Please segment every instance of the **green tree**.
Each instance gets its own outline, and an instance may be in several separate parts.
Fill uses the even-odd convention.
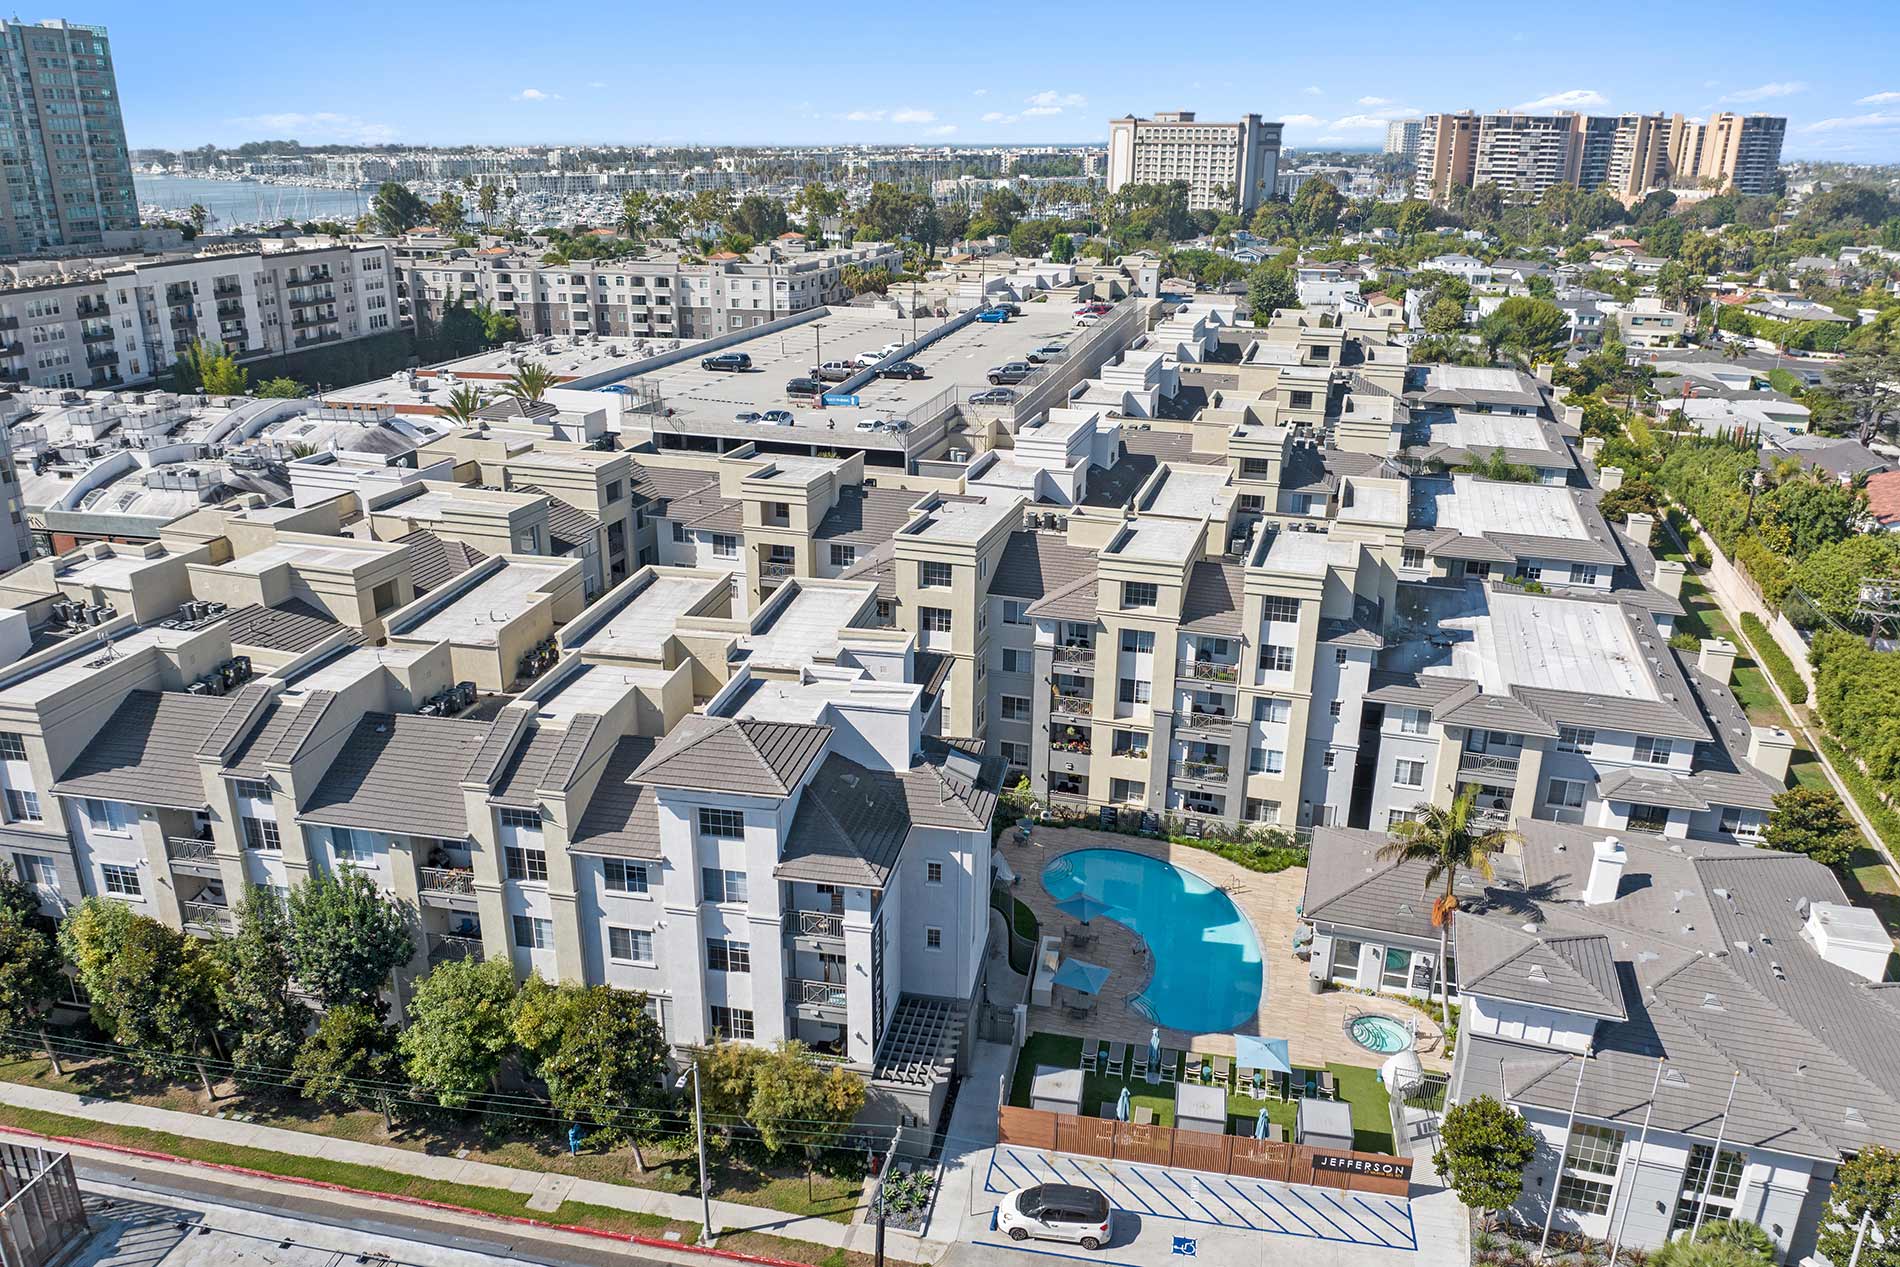
[[[305,385],[289,377],[280,376],[265,380],[257,386],[255,394],[262,398],[298,399],[308,394]]]
[[[1465,1205],[1480,1211],[1497,1211],[1509,1208],[1522,1192],[1523,1170],[1536,1153],[1536,1135],[1519,1113],[1488,1095],[1481,1095],[1452,1106],[1442,1118],[1438,1148],[1432,1157],[1437,1171]]]
[[[1876,345],[1863,345],[1850,349],[1840,361],[1831,366],[1826,376],[1827,387],[1849,413],[1853,421],[1856,440],[1865,445],[1888,425],[1894,413],[1900,409],[1900,353],[1889,352]]]
[[[544,400],[548,391],[557,385],[557,378],[547,366],[538,362],[524,362],[506,381],[503,388],[504,394],[524,403],[534,403]]]
[[[1825,615],[1843,626],[1854,621],[1859,602],[1861,580],[1871,577],[1893,577],[1900,574],[1900,545],[1887,534],[1858,534],[1819,548],[1788,570],[1788,579]],[[1798,624],[1813,624],[1815,618],[1800,605],[1788,604],[1788,616]]]
[[[1842,1163],[1835,1173],[1830,1199],[1826,1204],[1816,1249],[1835,1265],[1849,1263],[1858,1239],[1862,1241],[1858,1267],[1900,1267],[1900,1153],[1877,1144],[1868,1144]],[[1864,1239],[1857,1237],[1862,1219],[1869,1218],[1868,1233]]]
[[[351,1003],[374,1007],[393,970],[408,961],[415,952],[407,912],[393,900],[384,896],[375,881],[363,872],[346,868],[335,874],[317,870],[291,890],[288,905],[288,942],[295,979],[327,1008]]]
[[[1773,1254],[1762,1256],[1734,1234],[1711,1236],[1710,1232],[1719,1226],[1727,1226],[1727,1220],[1705,1224],[1692,1241],[1686,1234],[1669,1241],[1651,1256],[1650,1261],[1656,1267],[1773,1267]]]
[[[788,1041],[771,1048],[735,1043],[717,1043],[704,1054],[701,1071],[702,1087],[708,1113],[740,1117],[759,1134],[761,1143],[773,1154],[797,1146],[821,1148],[839,1140],[863,1106],[866,1092],[862,1079],[838,1066],[819,1066],[800,1042]]]
[[[1516,296],[1503,301],[1495,311],[1481,321],[1478,328],[1479,337],[1491,359],[1501,350],[1527,365],[1548,359],[1560,351],[1567,341],[1568,315],[1549,301],[1532,297]]]
[[[468,385],[458,385],[439,406],[440,414],[463,427],[473,426],[478,413],[486,404],[479,389]]]
[[[325,1107],[369,1108],[387,1101],[375,1084],[388,1083],[400,1075],[396,1059],[396,1030],[380,1021],[375,1012],[361,1005],[347,1004],[324,1011],[311,1035],[305,1040],[291,1063],[292,1078],[305,1098]]]
[[[651,196],[646,190],[627,190],[622,197],[620,214],[617,224],[618,230],[624,237],[637,240],[642,236],[648,224],[651,211]]]
[[[61,989],[60,959],[50,922],[40,915],[38,898],[33,888],[16,878],[11,868],[0,863],[0,1029],[11,1035],[39,1028],[43,1044],[47,1041],[40,1021],[44,1008]]]
[[[1395,227],[1400,235],[1401,242],[1409,244],[1430,225],[1430,207],[1426,202],[1412,198],[1401,204],[1397,212]]]
[[[1424,327],[1428,334],[1443,335],[1454,335],[1461,332],[1465,325],[1465,309],[1463,303],[1448,294],[1434,300],[1424,314]]]
[[[405,185],[397,181],[384,181],[372,198],[371,213],[380,232],[388,236],[397,236],[429,220],[430,207]]]
[[[1788,534],[1790,551],[1797,557],[1805,557],[1822,548],[1845,539],[1865,513],[1866,499],[1862,490],[1842,485],[1831,477],[1807,476],[1786,481],[1774,490],[1765,509]]]
[[[209,212],[202,204],[194,203],[188,208],[187,217],[196,234],[203,234],[209,217]]]
[[[129,1061],[154,1076],[176,1076],[184,1062],[195,1060],[215,1039],[219,969],[205,942],[168,928],[112,899],[89,897],[76,906],[60,925],[59,943],[90,999],[93,1024],[127,1051]]]
[[[1264,261],[1252,267],[1248,275],[1248,302],[1256,325],[1264,325],[1276,310],[1300,307],[1296,285],[1291,271],[1276,261]]]
[[[1058,233],[1050,239],[1048,250],[1052,261],[1059,263],[1068,263],[1075,259],[1074,237],[1067,233]]]
[[[1860,833],[1833,789],[1823,786],[1795,786],[1775,795],[1764,836],[1765,842],[1774,849],[1805,855],[1824,866],[1835,867],[1845,863],[1860,845]]]
[[[1291,213],[1294,224],[1302,234],[1308,237],[1326,236],[1335,230],[1346,207],[1346,199],[1331,182],[1323,178],[1312,178],[1302,184],[1292,202]]]
[[[512,1023],[514,1042],[529,1056],[534,1073],[545,1082],[552,1105],[565,1116],[634,1140],[637,1160],[643,1113],[660,1105],[668,1045],[656,1021],[647,1013],[647,995],[600,986],[550,985],[532,976],[518,992]]]
[[[466,210],[461,198],[454,190],[449,190],[435,203],[428,208],[428,219],[440,231],[451,234],[461,231],[466,222]]]
[[[270,889],[251,887],[234,906],[236,934],[213,943],[213,951],[223,969],[217,983],[217,999],[224,1032],[235,1036],[230,1055],[237,1081],[261,1087],[272,1086],[280,1070],[290,1066],[312,1017],[310,1009],[291,995],[292,975],[288,941],[288,918],[284,907]]]
[[[789,221],[784,204],[779,199],[760,194],[750,194],[743,197],[727,219],[727,227],[734,232],[743,234],[757,241],[769,241],[788,231]]]
[[[410,1024],[399,1036],[398,1046],[409,1080],[433,1093],[443,1106],[461,1108],[492,1088],[502,1060],[513,1043],[513,1007],[517,989],[511,964],[504,959],[486,961],[460,960],[440,964],[417,983],[409,1008]]]
[[[173,366],[174,384],[180,392],[210,395],[242,395],[248,391],[248,371],[239,367],[235,359],[222,344],[206,340],[197,340]]]
[[[1450,924],[1458,905],[1456,886],[1460,876],[1469,871],[1489,881],[1493,874],[1492,857],[1517,838],[1516,833],[1500,829],[1481,829],[1471,822],[1477,794],[1475,785],[1458,796],[1451,805],[1421,804],[1418,818],[1396,823],[1389,830],[1390,839],[1377,851],[1381,861],[1422,865],[1424,869],[1423,888],[1428,895],[1440,889],[1433,901],[1431,919],[1439,934],[1438,980],[1442,1004],[1441,1016],[1445,1031],[1450,1032],[1447,962]]]
[[[482,216],[484,228],[491,228],[494,214],[499,208],[499,191],[495,185],[484,183],[477,196],[477,206]]]

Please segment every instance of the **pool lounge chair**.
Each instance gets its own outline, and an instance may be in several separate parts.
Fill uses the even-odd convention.
[[[1103,1071],[1106,1076],[1115,1077],[1124,1077],[1124,1069],[1127,1047],[1125,1043],[1111,1041],[1108,1045],[1106,1064]]]
[[[1137,1044],[1131,1054],[1131,1061],[1129,1075],[1131,1080],[1136,1079],[1145,1080],[1148,1073],[1149,1063],[1148,1050],[1145,1045]]]
[[[1211,1058],[1214,1084],[1225,1087],[1230,1085],[1231,1077],[1231,1062],[1229,1058],[1220,1055],[1216,1055]]]
[[[1084,1040],[1079,1064],[1079,1068],[1085,1073],[1094,1074],[1100,1071],[1101,1048],[1099,1040]]]
[[[1337,1099],[1334,1077],[1330,1070],[1323,1070],[1318,1073],[1320,1095],[1327,1099]]]
[[[1133,1123],[1137,1125],[1153,1125],[1154,1117],[1153,1109],[1148,1106],[1137,1106],[1133,1108],[1132,1117]]]
[[[1256,1100],[1263,1100],[1267,1098],[1267,1090],[1264,1074],[1260,1069],[1237,1069],[1236,1091]]]
[[[1164,1048],[1161,1055],[1160,1074],[1162,1080],[1172,1082],[1178,1080],[1181,1053],[1172,1049]]]

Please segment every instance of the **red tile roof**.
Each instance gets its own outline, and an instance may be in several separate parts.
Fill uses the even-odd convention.
[[[1869,477],[1865,486],[1870,514],[1884,526],[1900,522],[1900,471],[1878,473]]]

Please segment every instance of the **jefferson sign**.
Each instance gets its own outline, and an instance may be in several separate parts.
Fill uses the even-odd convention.
[[[1312,1157],[1313,1168],[1317,1171],[1327,1171],[1395,1179],[1409,1179],[1411,1164],[1409,1160],[1367,1155],[1336,1154],[1315,1152]]]

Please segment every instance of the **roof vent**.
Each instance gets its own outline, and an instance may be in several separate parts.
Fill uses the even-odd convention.
[[[1671,1068],[1665,1071],[1661,1081],[1673,1087],[1687,1087],[1689,1083],[1685,1076],[1677,1069]]]
[[[1797,1076],[1805,1077],[1808,1070],[1808,1065],[1804,1062],[1798,1062],[1794,1067],[1794,1071]]]
[[[1786,981],[1786,975],[1780,962],[1771,962],[1770,967],[1775,979],[1779,981]]]
[[[1701,1005],[1704,1009],[1713,1010],[1724,1010],[1718,996],[1712,992],[1704,994]]]
[[[1540,965],[1532,965],[1528,970],[1527,975],[1528,979],[1534,981],[1545,982],[1549,982],[1549,977],[1544,968]]]
[[[1523,931],[1531,934],[1535,934],[1539,932],[1539,925],[1534,922],[1529,922],[1521,926]]]

